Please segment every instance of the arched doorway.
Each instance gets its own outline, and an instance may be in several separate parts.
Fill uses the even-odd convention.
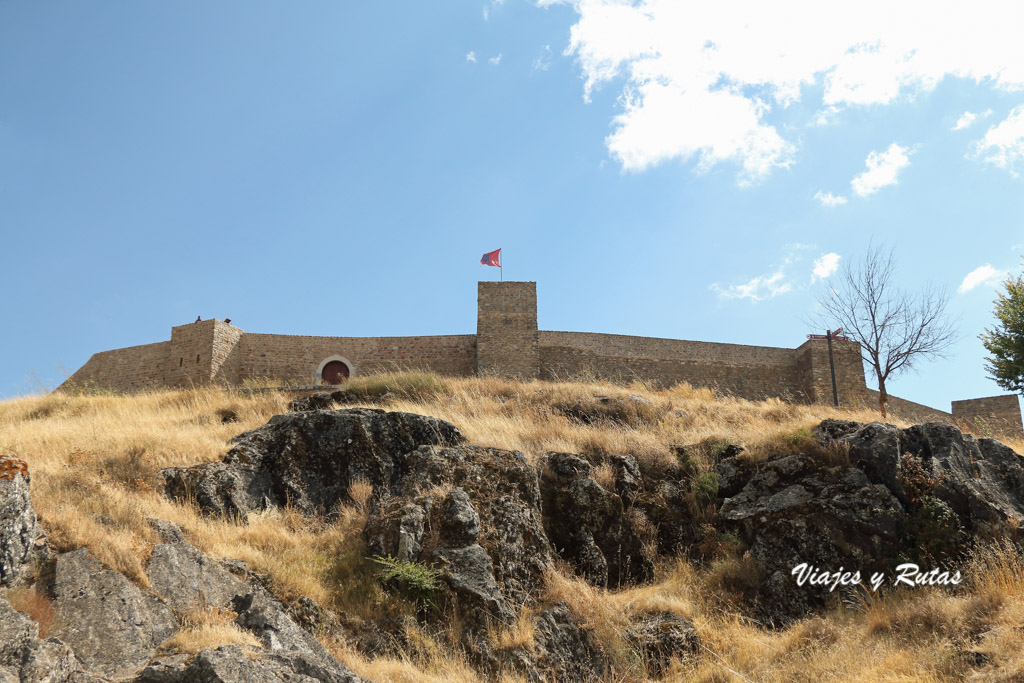
[[[334,385],[339,385],[347,381],[350,375],[350,370],[347,364],[339,360],[332,360],[325,365],[321,371],[321,379],[325,384]]]
[[[337,385],[345,383],[349,378],[355,374],[356,369],[352,362],[343,356],[339,355],[334,355],[325,358],[319,363],[311,378],[313,384],[318,384]]]

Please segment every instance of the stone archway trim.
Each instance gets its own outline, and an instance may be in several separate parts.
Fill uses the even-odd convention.
[[[327,364],[336,361],[343,362],[348,368],[350,378],[355,374],[355,369],[353,363],[345,357],[338,355],[333,355],[322,360],[313,375],[313,384],[318,385],[322,383],[322,374],[323,370]]]

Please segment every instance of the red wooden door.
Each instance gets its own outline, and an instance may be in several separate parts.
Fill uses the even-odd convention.
[[[331,361],[325,365],[322,371],[322,378],[325,383],[332,385],[338,385],[344,383],[349,377],[349,369],[347,365],[340,361]]]

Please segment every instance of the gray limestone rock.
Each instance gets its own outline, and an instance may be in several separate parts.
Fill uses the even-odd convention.
[[[170,468],[163,471],[166,495],[179,500],[194,500],[205,513],[244,517],[251,511],[273,506],[289,505],[305,514],[334,514],[339,503],[349,502],[348,487],[355,479],[366,479],[378,491],[388,486],[403,469],[406,454],[422,445],[456,445],[464,439],[454,425],[431,417],[372,409],[354,408],[343,410],[322,410],[276,415],[263,427],[233,438],[234,446],[221,462],[182,468]]]
[[[266,657],[285,665],[294,672],[331,683],[357,683],[362,680],[328,653],[317,639],[297,625],[277,602],[258,592],[235,597],[232,604],[234,610],[239,614],[234,621],[238,626],[254,634],[268,652]]]
[[[0,455],[0,585],[12,584],[22,577],[35,552],[37,540],[41,534],[31,502],[29,487],[30,479],[27,463],[20,459],[9,455]]]
[[[805,586],[798,587],[791,571],[802,562],[827,571],[860,570],[865,577],[874,571],[887,571],[902,549],[905,512],[900,502],[884,485],[872,483],[864,472],[853,466],[833,466],[812,456],[797,454],[759,463],[756,471],[739,493],[725,500],[718,512],[726,528],[735,532],[743,539],[765,580],[760,587],[759,608],[764,619],[780,623],[801,616],[824,603],[830,593]]]
[[[848,447],[850,463],[864,471],[872,482],[884,485],[906,505],[912,505],[911,492],[905,491],[907,473],[902,472],[902,457],[909,455],[918,458],[928,481],[912,483],[916,495],[931,495],[948,504],[969,532],[988,536],[1011,534],[1024,523],[1024,461],[1011,449],[994,439],[977,439],[952,425],[940,422],[925,423],[902,429],[878,422],[865,425],[850,421],[826,420],[814,429],[819,439],[825,445],[837,443]]]
[[[27,614],[14,610],[6,600],[0,595],[0,664],[7,665],[16,665],[20,667],[21,661],[30,644],[36,640],[38,635],[38,625],[30,619]]]
[[[0,683],[6,676],[17,683],[83,683],[91,679],[73,653],[70,648],[56,639],[38,640],[38,625],[24,613],[15,611],[7,601],[0,596]]]
[[[82,665],[69,647],[56,638],[38,640],[31,644],[25,655],[20,673],[22,683],[81,683],[98,679],[83,671]]]
[[[137,677],[133,679],[133,683],[313,683],[332,679],[319,679],[293,670],[280,662],[263,657],[251,657],[242,647],[231,645],[201,652],[193,658],[182,656],[165,657],[152,663]]]
[[[186,612],[194,608],[203,609],[213,607],[222,608],[230,606],[233,597],[251,592],[251,588],[223,568],[216,562],[186,542],[175,524],[160,534],[168,542],[154,546],[146,570],[153,592],[165,599],[170,607],[177,612]]]
[[[423,446],[408,455],[405,470],[394,482],[384,497],[372,510],[364,534],[370,554],[397,557],[429,563],[438,560],[451,563],[460,592],[479,587],[481,602],[470,601],[465,604],[490,604],[492,614],[507,614],[490,592],[490,580],[485,575],[488,564],[504,604],[523,604],[532,600],[535,592],[543,583],[544,572],[552,561],[551,549],[541,523],[540,498],[536,471],[519,452],[469,446],[442,448]],[[453,488],[450,495],[429,492]],[[435,548],[439,554],[435,556],[422,548]],[[484,554],[477,550],[466,550],[478,546]]]
[[[625,506],[629,507],[635,502],[643,487],[642,475],[636,459],[630,455],[614,455],[609,457],[615,473],[615,491],[621,498]]]
[[[1024,525],[1024,461],[1013,450],[993,439],[977,439],[948,424],[935,422],[916,425],[898,432],[901,451],[919,457],[925,467],[938,481],[934,495],[949,505],[972,534],[987,536],[1012,535]]]
[[[653,676],[660,676],[668,666],[672,658],[684,660],[695,655],[700,647],[700,641],[696,630],[690,621],[672,612],[663,611],[644,614],[632,623],[626,632],[626,639],[638,650],[646,664],[647,669]]]
[[[626,515],[622,499],[617,494],[607,491],[590,476],[591,465],[579,455],[552,452],[545,457],[540,483],[543,500],[545,530],[553,545],[564,558],[573,563],[587,580],[595,585],[616,587],[650,580],[653,575],[653,562],[647,549]]]
[[[55,635],[69,646],[90,671],[109,676],[122,676],[134,674],[152,658],[158,645],[176,631],[176,624],[169,607],[152,595],[143,591],[119,573],[106,569],[84,548],[57,556],[54,583],[55,604],[58,624]]]
[[[514,616],[507,604],[494,577],[491,558],[479,544],[474,544],[457,548],[440,548],[433,553],[433,557],[445,570],[445,582],[457,597],[459,611],[470,616],[472,620],[479,623],[484,615],[500,621],[510,622]]]
[[[132,679],[132,683],[177,683],[185,680],[185,673],[194,658],[191,654],[176,654],[157,658],[149,663],[139,674],[136,678]]]
[[[534,638],[532,643],[492,652],[486,666],[493,678],[510,672],[533,683],[545,683],[550,681],[583,682],[605,680],[611,670],[609,660],[605,652],[586,627],[582,626],[574,613],[563,603],[540,613],[533,618]]]
[[[302,412],[306,411],[330,409],[337,405],[356,403],[360,401],[360,397],[352,392],[344,389],[317,392],[290,402],[288,407],[290,412]]]
[[[563,604],[538,614],[535,623],[535,643],[537,668],[548,674],[549,680],[568,681],[586,681],[601,680],[609,670],[609,663],[606,655],[587,629],[583,628],[570,610]]]

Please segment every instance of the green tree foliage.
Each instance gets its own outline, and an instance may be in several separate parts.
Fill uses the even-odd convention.
[[[992,356],[987,357],[985,367],[991,377],[1003,389],[1024,394],[1024,275],[1007,279],[1003,285],[1005,291],[998,293],[998,297],[994,302],[994,313],[998,322],[993,329],[987,329],[980,337],[986,349]]]

